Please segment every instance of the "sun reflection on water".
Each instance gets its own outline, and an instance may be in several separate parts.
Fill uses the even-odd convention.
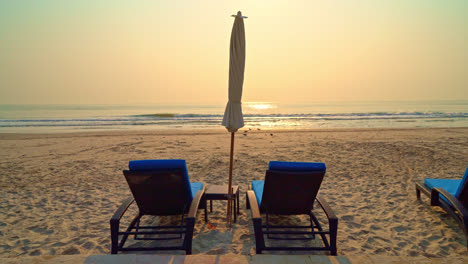
[[[274,117],[278,109],[278,105],[272,102],[244,102],[243,104],[245,107],[243,113],[248,117],[244,117],[246,122],[246,128],[255,128],[262,127],[262,129],[271,129],[278,126],[281,121],[276,118],[272,118],[272,114]]]
[[[253,110],[265,110],[277,108],[277,105],[271,102],[245,102],[244,104],[249,108]]]

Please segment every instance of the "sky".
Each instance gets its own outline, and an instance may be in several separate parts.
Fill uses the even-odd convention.
[[[298,102],[332,101],[429,100],[468,100],[468,0],[392,0],[386,1],[364,0],[289,0],[285,1],[265,0],[250,1],[202,0],[155,1],[93,0],[68,1],[56,0],[2,0],[0,4],[0,104],[98,104],[223,103],[228,100],[229,40],[234,19],[230,16],[240,10],[248,18],[244,20],[246,36],[246,60],[243,101],[291,103]]]

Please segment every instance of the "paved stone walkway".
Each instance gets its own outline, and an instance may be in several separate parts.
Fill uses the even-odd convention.
[[[252,256],[236,255],[179,255],[175,256],[167,255],[148,255],[122,254],[120,255],[69,255],[47,256],[29,257],[7,258],[0,258],[0,264],[57,264],[61,263],[108,264],[147,264],[151,263],[172,264],[244,264],[251,263],[255,264],[298,263],[343,264],[363,264],[416,263],[432,264],[457,263],[461,264],[468,263],[468,256],[444,258],[408,257],[368,256],[312,256],[302,255],[298,256],[284,255],[256,255]]]

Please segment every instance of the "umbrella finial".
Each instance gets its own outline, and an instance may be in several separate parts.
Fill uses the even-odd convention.
[[[247,18],[249,17],[243,16],[242,15],[241,11],[239,11],[238,10],[237,15],[232,15],[232,17]]]

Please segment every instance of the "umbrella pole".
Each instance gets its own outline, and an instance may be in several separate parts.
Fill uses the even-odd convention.
[[[231,226],[231,215],[232,199],[231,201],[232,195],[232,177],[233,165],[234,145],[234,140],[235,132],[231,132],[231,139],[230,158],[229,178],[228,189],[228,196],[229,194],[227,213],[228,225]]]

